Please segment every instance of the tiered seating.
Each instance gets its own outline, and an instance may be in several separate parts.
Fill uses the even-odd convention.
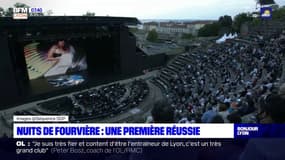
[[[194,113],[201,116],[208,106],[216,107],[218,102],[238,103],[239,108],[232,108],[242,116],[253,112],[255,109],[251,102],[257,102],[259,97],[266,91],[270,91],[278,82],[277,78],[281,75],[281,57],[282,47],[280,37],[280,31],[283,27],[280,22],[277,26],[272,24],[265,27],[261,27],[256,31],[245,37],[239,37],[234,40],[230,40],[223,44],[212,44],[210,48],[204,49],[199,49],[199,52],[187,53],[175,57],[165,68],[161,69],[159,76],[154,79],[155,84],[159,86],[168,98],[171,104],[176,110],[178,119],[186,115]],[[259,88],[263,88],[262,92]]]
[[[145,97],[149,94],[149,89],[147,83],[143,82],[145,81],[138,80],[136,80],[130,84],[131,91],[130,92],[130,98],[128,98],[124,100],[123,101],[123,102],[127,102],[127,103],[131,104],[131,107],[135,107],[138,106],[139,103],[143,101]]]
[[[164,82],[161,77],[158,77],[154,78],[150,81],[161,89],[161,90],[165,91],[169,90],[168,89],[167,83]]]
[[[67,97],[62,97],[60,98],[59,98],[45,102],[38,104],[39,108],[42,110],[46,111],[48,113],[60,114],[64,114],[72,112],[74,106],[73,105],[71,98]]]
[[[83,113],[81,114],[77,112],[72,115],[74,119],[78,121],[102,118],[105,117],[112,117],[117,114],[121,113],[128,109],[139,105],[148,94],[149,90],[148,86],[145,81],[141,80],[136,80],[128,85],[116,84],[101,88],[98,90],[92,90],[74,95],[75,99],[77,105],[81,106],[83,109]],[[130,91],[129,95],[125,96],[126,87],[129,87]]]
[[[75,103],[80,106],[83,110],[84,115],[85,114],[92,115],[97,115],[108,112],[112,111],[112,109],[116,107],[117,100],[119,100],[124,94],[126,90],[124,85],[118,84],[108,86],[98,89],[90,90],[73,95],[75,99]]]
[[[121,84],[117,83],[96,89],[92,89],[72,95],[71,97],[67,96],[51,100],[41,103],[37,104],[37,106],[33,108],[17,111],[13,114],[18,115],[69,115],[71,121],[77,121],[90,120],[109,117],[123,112],[127,109],[138,106],[144,99],[149,93],[149,89],[147,83],[143,80],[136,80],[128,84]],[[126,92],[128,88],[129,92]]]

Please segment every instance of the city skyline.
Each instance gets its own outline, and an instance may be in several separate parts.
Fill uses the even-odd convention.
[[[255,0],[205,0],[200,1],[188,0],[178,0],[174,1],[166,0],[146,0],[142,1],[126,0],[80,0],[82,1],[74,0],[60,0],[62,1],[54,0],[46,0],[42,1],[34,0],[12,0],[8,1],[1,1],[0,6],[4,8],[12,7],[16,2],[24,3],[32,7],[40,7],[46,10],[52,10],[54,15],[63,15],[78,16],[83,14],[87,12],[95,12],[97,16],[111,16],[132,17],[136,17],[140,19],[201,19],[214,20],[219,18],[220,16],[225,15],[235,16],[236,15],[243,12],[251,12],[256,11],[256,4]],[[285,6],[285,0],[274,0],[280,6]]]

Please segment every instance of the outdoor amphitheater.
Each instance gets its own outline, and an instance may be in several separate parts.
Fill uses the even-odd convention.
[[[33,102],[28,103],[0,111],[0,117],[1,135],[12,136],[13,115],[68,115],[70,122],[79,123],[89,122],[96,123],[109,123],[113,122],[130,123],[151,123],[155,122],[152,116],[153,107],[157,101],[166,101],[169,106],[173,111],[173,122],[180,123],[267,123],[266,119],[259,118],[261,103],[268,103],[268,97],[275,95],[284,98],[285,92],[285,87],[281,85],[285,82],[285,58],[285,25],[284,21],[271,21],[267,22],[262,22],[259,26],[251,27],[247,35],[240,35],[236,38],[232,39],[220,44],[216,44],[215,41],[208,41],[205,48],[199,47],[187,52],[178,55],[168,61],[167,65],[159,69],[146,72],[142,75],[102,85]],[[278,108],[278,106],[266,108],[266,111],[273,115],[271,123],[285,123],[284,115],[285,113],[283,102],[283,108]]]

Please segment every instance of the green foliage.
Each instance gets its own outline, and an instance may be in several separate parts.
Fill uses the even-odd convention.
[[[191,39],[195,37],[190,33],[187,34],[185,33],[181,35],[183,36],[180,38],[185,39]]]
[[[284,20],[285,16],[285,6],[282,7],[278,9],[273,11],[272,16],[272,17],[274,20],[278,20],[283,18]]]
[[[23,3],[18,3],[18,2],[14,4],[14,7],[17,8],[29,8],[31,7]]]
[[[218,36],[219,32],[219,31],[221,27],[220,23],[216,22],[215,22],[211,24],[206,24],[204,27],[200,28],[198,32],[198,36],[202,37],[217,36]]]
[[[133,33],[134,33],[138,32],[138,28],[129,28],[129,31]]]
[[[5,12],[5,11],[1,6],[0,8],[0,17],[4,16]]]
[[[226,27],[231,27],[233,22],[232,19],[232,17],[227,15],[223,16],[222,15],[219,19],[219,22],[221,26]]]
[[[259,18],[254,18],[252,21],[252,25],[255,26],[257,26],[261,24],[261,19]]]
[[[11,17],[13,16],[13,8],[9,7],[11,8],[8,8],[6,11],[5,9],[4,16]]]
[[[151,42],[156,42],[158,39],[158,35],[155,29],[154,29],[150,31],[149,31],[147,36],[147,40]]]
[[[213,36],[218,36],[220,33],[223,34],[222,32],[228,33],[228,32],[232,31],[232,27],[233,21],[231,16],[225,15],[226,16],[221,16],[219,19],[219,21],[211,24],[208,24],[201,28],[198,32],[198,36],[206,37]]]
[[[259,18],[253,18],[250,14],[246,13],[242,13],[237,15],[233,18],[235,19],[233,21],[230,16],[225,15],[220,17],[218,22],[211,24],[206,25],[199,30],[198,32],[198,36],[205,36],[203,37],[212,36],[216,36],[223,31],[227,31],[225,30],[231,31],[235,30],[233,31],[239,32],[242,25],[243,24],[247,22],[251,23],[253,26],[257,26],[261,24],[261,19]],[[275,20],[284,20],[285,16],[285,6],[282,7],[277,9],[275,9],[273,10],[272,19]],[[272,1],[262,1],[261,4],[265,4],[264,3],[268,4],[272,4]]]
[[[84,13],[83,16],[95,16],[95,14],[96,13],[87,11],[85,15]]]
[[[233,27],[235,31],[239,32],[242,24],[245,24],[243,23],[253,21],[253,18],[249,15],[246,13],[242,13],[237,15],[234,17]]]
[[[273,0],[256,0],[258,4],[263,5],[275,4],[275,1]]]

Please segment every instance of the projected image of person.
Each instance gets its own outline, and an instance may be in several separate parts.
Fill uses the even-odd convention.
[[[55,75],[66,74],[67,72],[74,71],[78,71],[85,70],[87,67],[86,63],[86,59],[85,55],[83,55],[77,52],[76,51],[73,46],[66,41],[64,40],[58,40],[56,44],[52,45],[48,51],[47,56],[47,60],[52,61],[57,61],[56,65],[52,67],[49,71],[44,74],[44,77],[54,76]]]

